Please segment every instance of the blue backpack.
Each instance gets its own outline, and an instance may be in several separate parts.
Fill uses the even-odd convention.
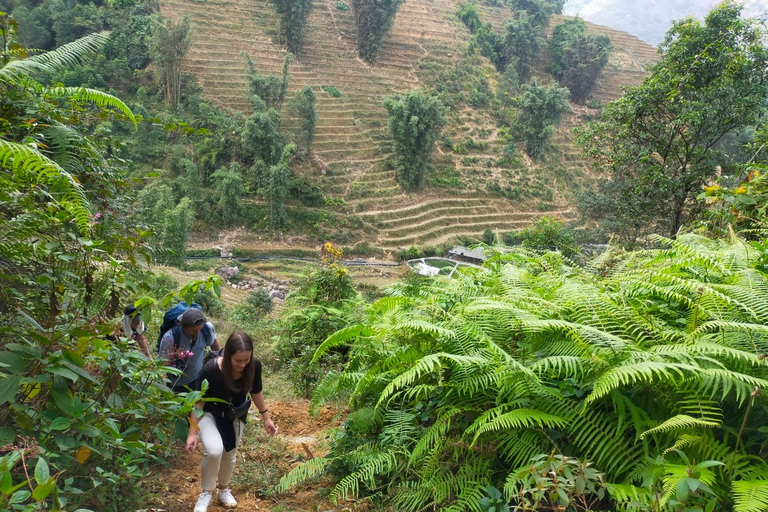
[[[172,334],[174,342],[174,350],[178,350],[180,342],[181,330],[179,321],[179,317],[191,307],[202,311],[202,307],[198,304],[193,302],[189,307],[185,301],[181,301],[166,312],[163,316],[163,321],[160,327],[160,333],[157,340],[157,351],[159,352],[162,339],[165,334],[168,330],[172,330]],[[204,337],[210,339],[211,335],[210,328],[206,320],[202,332]]]

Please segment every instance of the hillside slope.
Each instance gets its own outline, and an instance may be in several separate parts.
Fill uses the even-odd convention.
[[[478,236],[490,228],[501,232],[521,229],[544,214],[570,220],[574,192],[591,178],[571,140],[570,129],[598,111],[575,104],[553,139],[555,148],[544,163],[533,163],[522,157],[516,166],[497,166],[503,149],[490,106],[474,108],[459,103],[449,110],[444,142],[434,154],[431,185],[419,193],[405,193],[397,184],[387,160],[391,153],[382,99],[438,80],[458,78],[465,71],[485,77],[493,89],[499,75],[486,59],[465,54],[470,35],[455,15],[460,0],[408,1],[400,6],[392,32],[386,37],[376,66],[370,66],[358,58],[355,51],[356,30],[352,10],[337,9],[338,0],[313,0],[303,51],[291,63],[289,94],[309,84],[316,91],[319,119],[312,163],[297,167],[294,171],[318,185],[334,205],[333,214],[356,219],[345,243],[363,241],[388,251],[414,244],[438,244],[460,235]],[[280,74],[286,50],[276,42],[277,17],[269,0],[159,0],[163,16],[174,18],[189,15],[196,35],[184,69],[195,74],[211,102],[232,111],[248,111],[246,63],[241,53],[247,51],[262,74]],[[615,50],[594,95],[596,102],[603,104],[620,96],[621,88],[641,83],[647,65],[656,61],[655,49],[633,36],[590,24],[588,30],[609,34]],[[482,18],[500,28],[511,13],[508,8],[480,6]],[[342,95],[334,98],[324,87],[335,86]],[[560,23],[564,17],[554,17],[552,24]]]

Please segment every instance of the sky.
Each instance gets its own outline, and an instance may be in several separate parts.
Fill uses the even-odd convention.
[[[682,19],[690,15],[700,19],[713,7],[718,4],[720,0],[567,0],[564,9],[564,14],[577,15],[588,21],[628,32],[654,45],[660,44],[665,34],[671,27],[673,20]],[[768,11],[768,0],[745,0],[744,14],[751,16],[765,16]]]

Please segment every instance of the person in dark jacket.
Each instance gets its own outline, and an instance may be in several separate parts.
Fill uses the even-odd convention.
[[[261,362],[253,356],[253,344],[251,338],[243,332],[235,332],[227,339],[222,356],[210,360],[203,366],[197,379],[197,389],[202,390],[202,381],[208,381],[208,387],[204,397],[221,399],[225,402],[199,402],[196,407],[204,411],[199,421],[194,413],[189,417],[190,427],[186,444],[186,451],[193,454],[200,440],[205,451],[201,466],[201,492],[194,512],[206,512],[212,500],[214,487],[218,487],[216,497],[219,504],[225,507],[234,507],[238,505],[228,486],[234,471],[237,453],[251,402],[255,405],[263,420],[265,432],[269,435],[274,435],[278,429],[270,417],[262,391]]]

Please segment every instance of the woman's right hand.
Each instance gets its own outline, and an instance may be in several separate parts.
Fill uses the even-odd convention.
[[[188,454],[193,454],[196,450],[198,439],[197,433],[194,429],[190,429],[186,443],[186,450]]]

